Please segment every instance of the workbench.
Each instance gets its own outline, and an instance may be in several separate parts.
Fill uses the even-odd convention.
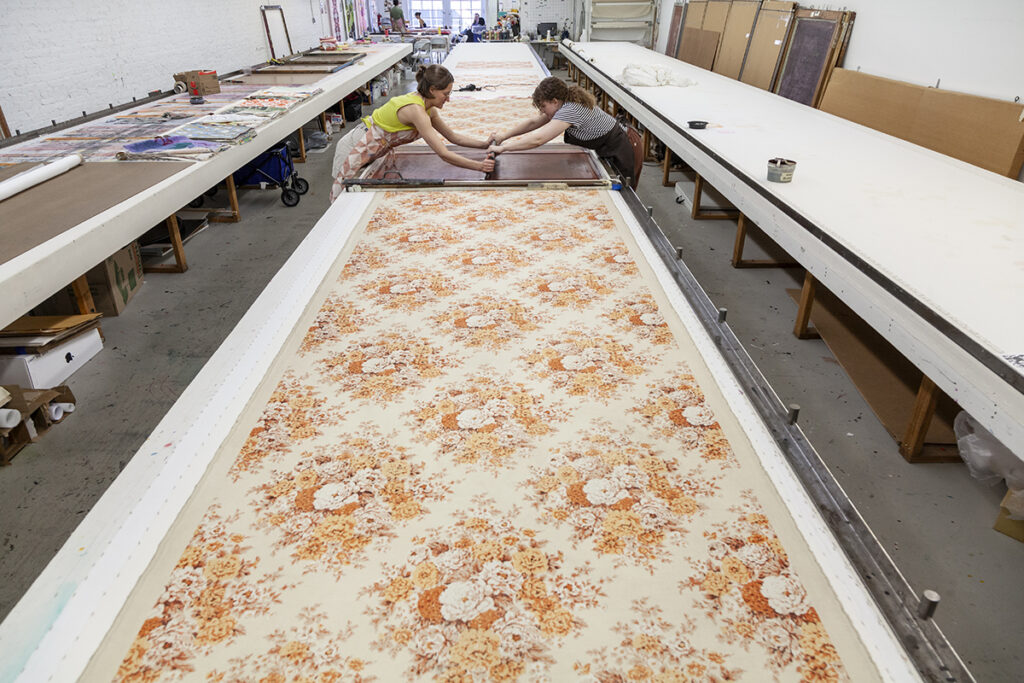
[[[1024,184],[629,43],[563,43],[562,51],[576,69],[636,119],[808,271],[810,283],[821,282],[925,374],[918,406],[926,411],[936,385],[1016,453],[1024,458],[1024,317],[1019,315],[1018,293],[1024,290]],[[621,82],[622,69],[629,64],[653,65],[696,82],[693,86],[631,87]],[[766,181],[767,161],[778,156],[798,161],[792,183],[780,184]],[[690,119],[711,122],[703,131],[685,127]],[[809,310],[805,305],[800,313],[804,328]],[[814,297],[805,286],[804,301]]]
[[[5,228],[14,229],[17,221],[4,219],[5,204],[28,203],[40,209],[39,220],[46,223],[47,212],[52,211],[63,228],[57,235],[41,231],[28,236],[36,241],[17,254],[5,249],[0,259],[0,327],[8,324],[112,254],[181,208],[353,91],[397,63],[412,51],[409,45],[381,45],[370,48],[366,57],[355,64],[317,80],[316,85],[321,91],[259,129],[253,141],[229,148],[207,160],[184,165],[173,162],[129,162],[103,161],[85,164],[70,174],[88,174],[90,192],[100,196],[89,199],[97,205],[96,213],[86,210],[84,215],[74,206],[63,206],[64,194],[51,195],[51,189],[60,184],[60,178],[42,184],[0,204],[0,241],[14,244],[16,237],[1,234]],[[106,169],[128,164],[135,169],[156,166],[142,186],[133,186],[131,195],[104,201],[106,195],[124,191],[125,187]],[[161,177],[164,165],[174,170],[169,176]],[[17,242],[24,242],[24,235],[18,235]],[[70,224],[64,214],[73,214]]]

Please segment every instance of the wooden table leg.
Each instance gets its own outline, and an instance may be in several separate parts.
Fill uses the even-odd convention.
[[[220,210],[211,211],[208,220],[211,222],[238,222],[240,219],[240,213],[236,187],[233,179],[233,175],[229,175],[225,181],[228,192],[230,206],[229,210],[220,209]]]
[[[701,205],[703,192],[704,180],[700,174],[696,174],[695,178],[694,191],[691,209],[691,218],[695,220],[730,220],[741,215],[737,209],[705,210]]]
[[[72,287],[76,302],[77,307],[80,314],[88,314],[96,312],[95,304],[85,275],[83,275],[72,282]]]
[[[173,214],[166,219],[166,223],[175,259],[175,264],[162,264],[144,267],[144,272],[159,273],[184,273],[188,268],[178,222],[176,215]]]
[[[299,154],[294,160],[297,163],[305,163],[306,159],[306,148],[305,146],[303,129],[300,127],[298,130]]]
[[[674,184],[669,181],[672,158],[672,153],[666,146],[663,164],[663,174],[662,185],[665,187],[669,187]]]
[[[821,337],[816,331],[809,327],[810,316],[813,305],[816,287],[816,281],[810,271],[806,272],[801,294],[794,330],[794,335],[800,339],[816,339]]]
[[[780,261],[773,259],[743,259],[743,254],[747,232],[747,222],[744,214],[740,213],[737,226],[737,230],[732,259],[732,266],[736,268],[757,268],[776,267],[787,268],[800,266],[797,262],[792,260],[786,261]]]
[[[320,113],[319,121],[320,119],[321,131],[328,135],[329,131],[326,111]]]
[[[899,447],[900,454],[910,462],[915,462],[922,450],[929,425],[934,414],[938,398],[938,389],[930,377],[924,376],[920,385],[911,419]]]

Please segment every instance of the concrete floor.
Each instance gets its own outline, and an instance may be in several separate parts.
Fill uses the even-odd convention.
[[[1002,492],[974,482],[963,465],[905,463],[892,440],[822,341],[797,341],[791,332],[796,306],[784,290],[799,286],[802,270],[735,270],[729,264],[735,227],[724,221],[691,221],[685,208],[675,203],[673,189],[661,187],[661,168],[648,164],[638,192],[674,245],[684,248],[686,262],[715,304],[729,309],[729,322],[784,402],[803,405],[799,420],[807,435],[915,590],[935,589],[942,597],[936,620],[979,681],[1021,680],[1024,664],[1018,619],[1024,612],[1024,545],[991,530]],[[333,142],[325,153],[313,153],[297,169],[312,187],[296,208],[284,208],[276,191],[241,191],[241,223],[213,225],[185,245],[190,271],[179,275],[151,274],[121,317],[103,320],[106,348],[68,381],[80,403],[75,415],[17,456],[10,467],[0,469],[0,618],[5,616],[133,454],[328,206]],[[758,237],[748,241],[748,257],[758,257]]]

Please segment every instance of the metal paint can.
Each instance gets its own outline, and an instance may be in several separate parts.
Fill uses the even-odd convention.
[[[767,172],[767,180],[771,182],[786,183],[791,182],[796,165],[795,161],[782,158],[773,158],[768,161]]]

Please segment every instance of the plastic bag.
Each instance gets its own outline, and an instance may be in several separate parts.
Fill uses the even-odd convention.
[[[1004,479],[1011,493],[1009,502],[1017,509],[1009,508],[1012,518],[1017,519],[1024,517],[1024,462],[1001,443],[989,432],[964,411],[956,416],[953,425],[961,457],[974,478],[990,486],[994,486]]]
[[[324,132],[316,131],[306,135],[306,149],[317,149],[326,147],[328,144],[328,137]]]

